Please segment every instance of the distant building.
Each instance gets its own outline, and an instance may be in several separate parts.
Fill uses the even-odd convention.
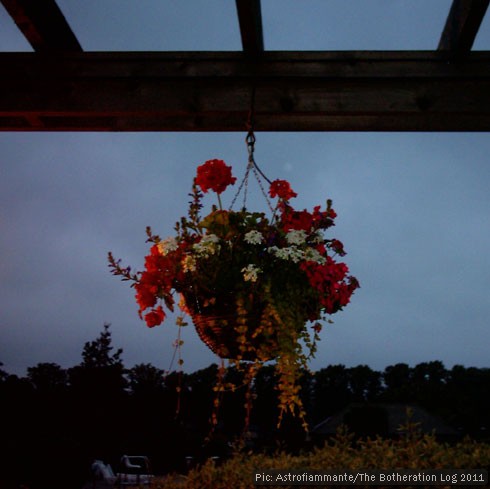
[[[318,441],[335,435],[339,427],[343,425],[360,437],[373,437],[377,435],[387,438],[397,438],[404,434],[401,427],[407,425],[408,421],[416,426],[416,429],[422,433],[433,434],[439,439],[450,440],[460,438],[460,433],[448,425],[438,417],[431,414],[418,405],[374,403],[351,403],[338,413],[327,418],[312,429],[310,434],[313,441]]]

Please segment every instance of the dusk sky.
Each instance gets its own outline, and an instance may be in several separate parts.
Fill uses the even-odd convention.
[[[347,252],[345,261],[362,285],[347,308],[333,317],[335,324],[324,327],[313,370],[332,364],[367,365],[376,370],[401,362],[411,365],[440,359],[448,369],[456,364],[490,368],[490,258],[490,135],[486,133],[257,133],[256,160],[269,179],[288,179],[296,192],[295,207],[309,209],[331,198],[339,218],[326,236],[341,239]],[[27,367],[51,361],[67,368],[80,363],[83,344],[96,338],[105,324],[110,322],[114,347],[122,347],[126,367],[145,362],[168,370],[177,332],[172,316],[161,326],[150,330],[138,317],[133,290],[108,272],[107,251],[140,270],[147,250],[145,227],[149,224],[161,237],[172,236],[174,224],[185,212],[196,166],[211,158],[225,159],[240,180],[247,163],[246,133],[0,133],[0,359],[6,372],[24,376]],[[451,0],[300,0],[262,0],[265,49],[273,50],[435,50],[451,4]],[[101,1],[57,0],[60,7],[85,51],[241,50],[235,2],[231,0],[107,0]],[[190,326],[183,331],[185,370],[191,372],[217,361]],[[0,51],[32,51],[0,4]],[[489,13],[472,49],[490,50]],[[267,209],[258,192],[250,199]],[[229,204],[235,192],[233,188],[223,195]],[[214,204],[213,196],[206,196],[205,203]]]

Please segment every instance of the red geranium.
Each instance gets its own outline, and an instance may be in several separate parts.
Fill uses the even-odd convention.
[[[270,196],[273,198],[277,196],[282,199],[287,200],[291,198],[298,196],[292,189],[289,182],[285,180],[276,179],[271,183],[269,191]]]
[[[220,194],[225,190],[228,185],[235,183],[237,177],[233,177],[231,171],[232,170],[231,166],[227,166],[223,160],[213,159],[205,162],[197,168],[196,184],[200,186],[203,192],[206,193],[210,189],[214,191],[218,194]]]
[[[359,284],[355,277],[347,276],[348,268],[345,263],[337,263],[328,255],[324,264],[320,264],[312,261],[301,263],[300,268],[305,272],[312,287],[318,291],[320,303],[328,314],[332,314],[340,310],[349,303],[350,297]]]
[[[149,313],[145,314],[145,320],[148,327],[152,327],[160,325],[164,320],[165,316],[165,312],[160,304],[159,306],[151,310]]]
[[[169,309],[173,310],[174,301],[171,295],[171,290],[173,285],[173,281],[181,275],[177,269],[178,266],[175,259],[179,255],[171,256],[162,255],[159,251],[157,245],[153,245],[149,253],[145,258],[145,269],[141,274],[134,286],[136,290],[136,300],[139,306],[139,315],[143,318],[143,313],[146,309],[154,307],[160,297],[163,295],[166,304]],[[147,325],[151,327],[161,324],[165,317],[163,309],[159,305],[144,316]]]
[[[340,241],[336,239],[332,239],[331,241],[330,239],[330,248],[336,253],[340,256],[344,256],[346,254],[344,250],[343,243]]]

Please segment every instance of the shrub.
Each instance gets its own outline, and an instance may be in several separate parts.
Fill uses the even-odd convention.
[[[256,488],[253,481],[253,474],[258,470],[276,469],[327,470],[363,470],[414,469],[418,470],[441,469],[488,469],[490,465],[490,445],[473,441],[467,438],[456,444],[451,445],[437,441],[433,435],[420,435],[412,433],[398,440],[389,440],[377,438],[354,442],[353,436],[345,431],[340,431],[333,441],[323,447],[295,456],[282,452],[269,456],[247,452],[236,452],[232,458],[220,465],[216,464],[211,460],[192,470],[185,476],[170,476],[155,480],[154,489],[231,489],[249,489]],[[358,486],[372,488],[377,486],[371,486]],[[416,486],[420,488],[434,486]]]

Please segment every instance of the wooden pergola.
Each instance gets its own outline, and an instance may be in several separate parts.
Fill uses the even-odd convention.
[[[235,0],[243,50],[237,52],[84,52],[80,44],[54,0],[0,0],[35,51],[22,53],[0,53],[0,131],[243,131],[254,99],[255,131],[490,131],[490,51],[471,52],[471,48],[490,0],[453,0],[439,44],[433,51],[268,51],[264,49],[260,0]]]

